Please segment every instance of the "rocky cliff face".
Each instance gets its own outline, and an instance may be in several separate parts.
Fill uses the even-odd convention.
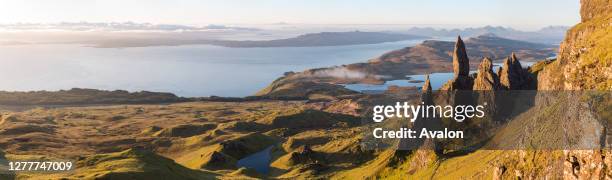
[[[580,12],[581,18],[581,22],[587,22],[600,17],[609,17],[610,14],[612,14],[612,10],[611,6],[612,1],[606,0],[582,0],[581,3],[581,8]]]
[[[612,91],[612,1],[606,0],[581,0],[581,23],[575,26],[568,31],[565,39],[560,46],[558,60],[546,66],[538,76],[538,90],[601,90],[605,92]],[[612,177],[612,158],[609,158],[610,154],[610,150],[599,150],[567,150],[563,152],[564,157],[566,160],[564,164],[564,179],[608,179]],[[606,125],[608,117],[594,115],[588,110],[584,110],[580,113],[593,115],[589,117],[584,116],[579,119],[583,124],[603,122],[603,124],[585,130],[602,129],[604,133],[608,131]],[[597,142],[604,145],[609,144],[607,135],[605,133]]]
[[[538,77],[538,89],[547,90],[574,90],[587,89],[612,90],[612,52],[612,21],[612,1],[606,0],[581,0],[581,23],[575,26],[567,32],[565,40],[561,44],[557,61],[546,67]]]

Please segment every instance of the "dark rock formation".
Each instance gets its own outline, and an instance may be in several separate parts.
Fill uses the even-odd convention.
[[[450,91],[455,90],[472,90],[474,81],[474,78],[469,76],[460,76],[456,78],[449,81],[440,88],[440,90],[446,90]]]
[[[513,52],[510,57],[510,59],[512,63],[513,67],[514,65],[514,70],[515,70],[517,74],[521,74],[522,76],[523,72],[524,71],[518,71],[523,68],[521,64],[517,58],[515,53]]]
[[[421,99],[424,104],[429,105],[433,104],[433,102],[432,89],[429,77],[429,75],[426,75],[426,79],[421,91],[422,91],[422,97]]]
[[[430,82],[429,75],[430,74],[426,75],[426,81],[425,79],[424,84],[422,88],[422,92],[425,93],[431,93],[432,91],[431,83]]]
[[[497,96],[496,91],[501,89],[501,87],[498,75],[493,72],[492,67],[493,66],[492,61],[488,58],[484,58],[479,66],[474,82],[473,90],[476,92],[471,95],[474,95],[478,105],[486,105],[484,109],[486,115],[488,116],[476,121],[478,121],[481,127],[492,125],[491,122],[495,121],[498,118],[495,118],[499,109],[498,108],[497,103],[501,101]],[[504,103],[510,102],[509,100]]]
[[[516,87],[517,82],[516,81],[515,83],[516,79],[512,79],[514,76],[510,74],[515,71],[511,70],[511,68],[515,67],[511,64],[511,60],[508,58],[506,58],[503,63],[503,64],[498,73],[501,85],[504,89],[512,89]]]
[[[311,149],[310,146],[305,145],[300,147],[293,152],[291,152],[290,156],[289,163],[293,165],[300,164],[304,164],[315,163],[319,162],[316,159],[316,152]]]
[[[210,156],[208,160],[203,164],[203,168],[211,169],[215,170],[220,169],[230,169],[234,168],[234,164],[236,163],[236,159],[233,158],[221,152],[215,151],[208,156]],[[200,155],[203,156],[205,155]]]
[[[492,61],[488,58],[485,57],[480,64],[478,69],[478,73],[474,81],[473,91],[474,90],[498,90],[500,85],[499,79],[497,75],[493,72],[492,67]]]
[[[514,53],[504,61],[503,66],[498,73],[502,89],[513,90],[520,90],[529,89],[528,85],[529,78],[530,80],[529,74],[526,69],[523,69],[522,66]]]
[[[432,130],[441,130],[442,128],[441,126],[442,122],[440,118],[434,114],[436,112],[430,112],[430,113],[420,118],[415,121],[413,129],[420,131],[423,129]],[[437,155],[443,154],[442,149],[434,139],[416,139],[412,143],[416,144],[419,150],[432,151]],[[424,84],[422,88],[421,96],[421,100],[424,106],[430,106],[435,105],[432,89],[430,81],[429,75],[426,75],[426,79]]]
[[[465,45],[460,37],[458,37],[453,54],[453,65],[454,79],[446,83],[440,90],[471,90],[473,85],[473,79],[469,75],[469,59],[466,50]]]
[[[460,36],[458,36],[453,53],[453,71],[456,79],[459,76],[468,76],[469,74],[469,60],[464,43]]]

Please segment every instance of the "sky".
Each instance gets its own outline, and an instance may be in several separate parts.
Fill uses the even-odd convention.
[[[464,25],[469,26],[498,25],[522,29],[532,29],[552,25],[572,25],[579,22],[579,0],[0,0],[0,23],[46,23],[69,22],[123,22],[127,21],[166,24],[204,25],[209,24],[267,24],[279,22],[301,24],[371,24]]]

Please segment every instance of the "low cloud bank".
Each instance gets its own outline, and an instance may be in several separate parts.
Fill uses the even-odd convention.
[[[381,79],[386,77],[386,76],[367,73],[360,71],[347,69],[346,67],[335,67],[337,68],[333,68],[318,70],[314,71],[311,76],[318,77],[329,77],[345,79],[359,79],[372,78]]]

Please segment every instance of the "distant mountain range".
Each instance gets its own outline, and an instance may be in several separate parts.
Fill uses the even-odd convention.
[[[288,38],[279,35],[287,32],[270,29],[261,29],[257,28],[220,25],[191,26],[189,25],[138,23],[127,22],[89,23],[91,22],[33,23],[0,24],[0,30],[19,33],[0,33],[1,45],[48,43],[72,43],[87,44],[97,47],[132,47],[155,46],[167,46],[197,44],[208,44],[229,47],[293,47],[349,45],[382,43],[414,39],[447,39],[460,35],[464,37],[475,37],[487,34],[493,34],[504,38],[551,45],[557,45],[563,38],[568,27],[562,26],[551,26],[535,31],[523,31],[501,26],[487,26],[475,28],[455,29],[437,29],[429,27],[416,27],[403,31],[385,31],[371,32],[355,31],[310,33]],[[295,31],[300,31],[298,27]]]
[[[87,42],[95,47],[104,48],[132,47],[163,46],[187,45],[200,44],[204,44],[227,47],[238,48],[271,47],[307,47],[330,46],[355,45],[364,44],[374,44],[388,42],[393,42],[417,39],[427,39],[428,37],[422,36],[396,33],[378,32],[367,32],[354,31],[350,32],[326,32],[307,34],[291,38],[271,40],[224,40],[200,38],[181,38],[177,36],[161,36],[153,38],[137,38],[125,37],[109,39],[104,39]]]
[[[85,22],[72,22],[50,23],[26,23],[4,24],[0,24],[0,29],[11,30],[53,30],[76,31],[108,31],[112,32],[117,31],[197,31],[220,30],[229,30],[252,31],[257,31],[261,30],[257,28],[239,27],[229,26],[212,24],[204,26],[194,26],[175,24],[163,24],[141,23],[128,21],[126,22],[103,22],[99,23]]]
[[[220,40],[210,41],[210,44],[228,47],[298,47],[321,46],[335,46],[346,45],[367,44],[371,44],[409,40],[416,39],[424,39],[429,37],[424,36],[405,34],[374,32],[367,32],[355,31],[353,32],[326,32],[306,34],[291,38],[274,40],[254,41],[236,41]]]
[[[564,26],[549,26],[536,31],[522,31],[511,28],[498,26],[483,26],[485,27],[458,29],[437,29],[429,27],[415,27],[401,33],[433,37],[454,37],[458,35],[465,37],[474,37],[486,34],[494,34],[500,37],[537,43],[548,44],[559,44],[563,40],[565,33],[570,27]]]
[[[124,37],[116,39],[93,41],[93,46],[104,48],[127,47],[160,46],[185,45],[192,44],[206,44],[226,47],[241,48],[266,47],[304,47],[333,46],[371,44],[419,39],[445,39],[457,37],[459,34],[463,37],[496,37],[486,39],[489,45],[508,43],[503,46],[511,46],[517,48],[540,48],[543,46],[550,47],[555,46],[562,40],[563,34],[555,32],[562,27],[554,27],[548,28],[535,32],[527,32],[514,30],[501,27],[487,27],[483,28],[470,28],[462,30],[435,30],[427,28],[414,28],[407,32],[398,33],[386,32],[363,32],[359,31],[341,32],[323,32],[306,34],[290,38],[270,40],[231,40],[209,39],[180,38],[174,37],[160,37],[144,39]],[[500,42],[492,42],[497,40],[504,40]],[[518,40],[522,43],[515,44]],[[527,47],[517,47],[519,46],[529,46]]]

